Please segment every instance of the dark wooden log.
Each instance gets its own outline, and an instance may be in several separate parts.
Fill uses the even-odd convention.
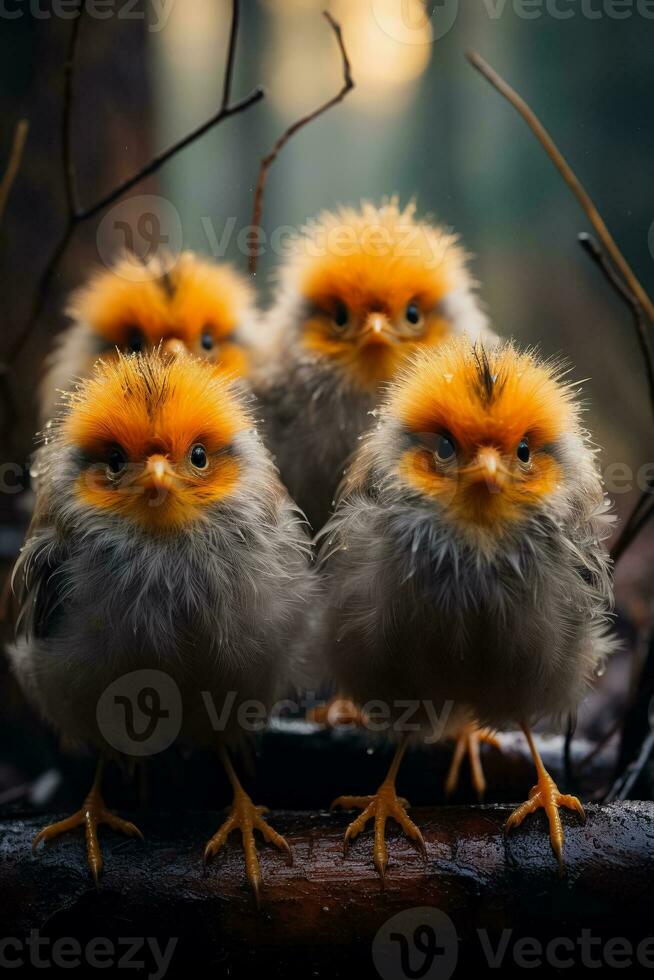
[[[427,861],[389,824],[389,869],[384,888],[371,863],[371,831],[365,832],[342,857],[342,834],[351,814],[273,812],[269,820],[290,842],[296,863],[289,869],[280,853],[262,845],[260,853],[264,881],[261,907],[258,911],[244,877],[242,853],[235,838],[203,873],[202,846],[223,819],[219,813],[133,814],[146,836],[145,842],[124,839],[108,830],[101,832],[106,866],[97,892],[86,867],[81,831],[59,839],[32,857],[29,843],[46,818],[14,810],[0,824],[0,934],[23,942],[33,928],[48,940],[41,953],[46,957],[56,938],[73,937],[82,945],[104,936],[117,952],[127,937],[156,938],[162,949],[176,939],[168,976],[188,975],[188,968],[200,965],[213,976],[324,977],[409,976],[398,964],[403,934],[411,949],[425,916],[437,916],[435,932],[442,970],[425,976],[449,977],[452,957],[458,958],[457,977],[465,967],[488,968],[489,950],[505,949],[501,976],[524,973],[515,961],[537,946],[516,945],[527,938],[541,944],[564,936],[575,948],[555,946],[541,952],[547,967],[550,956],[572,957],[579,970],[588,965],[582,956],[610,966],[618,938],[631,944],[633,963],[647,955],[654,964],[654,943],[643,945],[654,930],[651,913],[654,900],[654,803],[589,806],[587,824],[581,827],[573,816],[565,814],[567,877],[558,878],[542,813],[531,818],[506,839],[501,828],[511,809],[501,806],[412,810],[427,842]],[[403,918],[385,928],[397,936],[383,948],[385,922],[402,911]],[[156,972],[147,945],[141,952],[148,973]],[[26,947],[15,947],[10,956],[27,955]]]

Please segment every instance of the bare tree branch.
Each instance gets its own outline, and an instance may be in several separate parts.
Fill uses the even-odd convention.
[[[598,266],[613,289],[619,297],[632,311],[637,337],[644,363],[647,378],[651,408],[654,416],[654,353],[649,335],[644,322],[642,307],[635,295],[625,284],[601,249],[598,243],[588,233],[582,233],[577,237],[581,246]]]
[[[242,112],[262,99],[264,95],[263,89],[257,87],[251,94],[241,101],[221,110],[207,120],[203,124],[153,159],[135,174],[88,208],[81,210],[77,216],[77,221],[83,221],[93,217],[109,206],[139,183],[156,172],[173,157],[204,135],[211,129],[229,117]]]
[[[618,562],[621,557],[636,539],[647,524],[654,515],[654,489],[644,490],[636,506],[611,551],[611,557],[614,563]]]
[[[62,159],[65,184],[67,209],[69,220],[73,219],[78,209],[76,174],[72,142],[72,120],[74,101],[74,79],[79,41],[80,29],[84,13],[86,8],[83,0],[78,0],[78,12],[73,22],[69,43],[64,66],[64,87],[62,113],[62,131],[61,135]]]
[[[342,101],[355,86],[352,76],[350,62],[343,40],[341,27],[327,10],[322,13],[333,30],[342,56],[344,81],[342,87],[337,94],[312,112],[295,121],[278,139],[270,152],[261,162],[254,198],[252,225],[254,229],[254,240],[249,250],[248,263],[249,272],[254,275],[257,268],[257,253],[260,237],[261,221],[265,189],[269,172],[278,155],[286,144],[299,130]]]
[[[617,245],[591,199],[575,174],[533,111],[516,91],[475,51],[468,51],[467,59],[517,111],[527,123],[575,196],[591,223],[610,258],[617,268],[617,273],[595,241],[586,235],[580,236],[580,243],[599,266],[615,291],[632,308],[639,342],[645,365],[653,414],[654,412],[654,357],[650,340],[643,319],[643,312],[654,326],[654,306]],[[654,499],[651,491],[645,491],[627,522],[611,553],[613,559],[616,563],[640,532],[654,512]]]
[[[644,322],[642,306],[620,277],[595,240],[589,234],[583,233],[578,236],[581,246],[598,266],[611,286],[619,297],[632,311],[638,341],[645,366],[651,408],[654,415],[654,355],[649,335]],[[654,512],[654,487],[644,489],[612,549],[611,554],[613,561],[617,562],[638,535]]]
[[[2,221],[9,196],[19,169],[29,128],[29,123],[27,119],[20,119],[15,128],[8,162],[0,184],[0,224]]]
[[[0,225],[3,218],[10,193],[19,169],[29,128],[29,122],[25,119],[21,119],[17,124],[14,131],[8,162],[0,184]],[[0,397],[7,429],[9,425],[9,420],[16,417],[18,409],[6,366],[0,363]],[[0,598],[0,621],[2,617],[2,602]]]
[[[605,802],[623,801],[629,798],[643,772],[648,764],[654,750],[654,732],[650,732],[645,738],[638,756],[617,779],[605,797]]]
[[[47,262],[38,282],[30,314],[22,330],[18,333],[5,358],[5,365],[12,365],[21,353],[35,326],[42,311],[53,279],[78,225],[92,218],[108,207],[142,181],[155,173],[171,159],[210,130],[228,118],[244,111],[261,99],[264,93],[259,87],[241,101],[227,105],[224,99],[229,98],[237,37],[239,1],[233,0],[233,12],[221,107],[215,114],[165,151],[155,157],[136,173],[87,208],[81,208],[75,205],[75,175],[70,138],[70,121],[73,91],[72,84],[79,26],[79,16],[74,23],[65,70],[64,99],[62,118],[68,211],[66,225]]]
[[[232,4],[232,15],[227,57],[223,83],[223,95],[221,105],[221,110],[227,109],[230,99],[234,67],[239,24],[240,9],[238,1]]]
[[[591,199],[548,133],[533,111],[516,91],[475,51],[468,51],[467,56],[468,60],[490,83],[501,94],[510,102],[527,123],[575,196],[594,228],[599,238],[650,321],[654,326],[654,306],[617,245]]]

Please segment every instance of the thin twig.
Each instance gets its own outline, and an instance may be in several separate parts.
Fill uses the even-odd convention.
[[[18,123],[15,129],[8,163],[0,185],[0,222],[2,221],[8,198],[21,162],[29,126],[28,120],[22,119]],[[16,418],[18,413],[18,407],[5,365],[0,364],[0,401],[4,407],[4,412],[6,423],[5,427],[8,431],[10,420]],[[7,622],[10,610],[10,572],[6,577],[0,592],[0,623]]]
[[[591,199],[548,133],[532,110],[515,90],[475,51],[468,51],[467,59],[517,111],[527,123],[575,196],[594,228],[602,244],[623,278],[623,282],[595,243],[588,236],[580,238],[582,245],[599,265],[613,287],[632,310],[636,324],[638,339],[644,359],[653,411],[654,413],[654,359],[650,342],[643,320],[643,311],[654,326],[654,306],[617,245]],[[645,514],[636,519],[632,515],[612,551],[613,560],[617,561],[647,522],[654,510],[647,506]],[[636,508],[644,506],[641,499]]]
[[[203,136],[211,129],[228,118],[245,110],[262,99],[264,95],[263,88],[257,87],[249,96],[225,109],[220,110],[201,125],[165,151],[151,160],[147,165],[92,205],[79,212],[77,216],[77,221],[84,221],[90,219],[112,204],[139,183],[156,172],[173,157]]]
[[[467,56],[469,61],[513,106],[527,123],[574,194],[594,228],[603,245],[651,322],[654,326],[654,306],[617,245],[591,199],[548,133],[533,111],[511,86],[475,51],[468,51]]]
[[[521,96],[475,51],[468,51],[467,57],[472,66],[513,106],[526,122],[576,198],[592,225],[615,266],[624,279],[623,284],[599,250],[593,249],[591,241],[581,243],[599,264],[614,288],[631,307],[635,317],[639,341],[645,361],[652,402],[654,408],[654,385],[651,350],[642,319],[642,310],[654,326],[654,306],[617,245],[589,195],[543,125]],[[645,506],[645,511],[635,518],[633,514],[611,552],[612,560],[616,563],[654,512],[654,508]],[[570,752],[571,733],[566,740],[566,751]],[[640,500],[636,508],[644,506]]]
[[[572,757],[572,746],[576,725],[576,719],[572,712],[568,716],[563,751],[564,775],[564,783],[566,790],[572,792],[574,788],[575,776]]]
[[[643,509],[640,517],[632,522],[627,533],[623,532],[611,551],[611,557],[614,563],[617,563],[622,556],[635,540],[650,520],[654,515],[654,494],[650,491],[648,495],[650,499],[649,506]]]
[[[29,128],[29,123],[25,118],[16,123],[8,162],[0,184],[0,223],[2,222],[8,199],[14,182],[19,169]],[[17,417],[18,408],[7,370],[5,365],[0,364],[0,398],[4,411],[5,427],[8,431],[10,420]],[[0,619],[3,611],[0,607]]]
[[[578,235],[579,243],[599,268],[617,295],[632,311],[638,341],[645,366],[651,410],[654,416],[654,354],[648,332],[643,317],[642,307],[635,296],[621,278],[594,238],[586,233]],[[635,538],[653,512],[651,506],[647,508],[647,501],[651,503],[654,493],[654,488],[648,488],[643,491],[612,549],[611,555],[615,564]]]
[[[593,747],[578,763],[578,771],[580,772],[584,770],[622,729],[624,719],[621,715],[617,720],[601,738],[596,743]]]
[[[611,550],[611,558],[615,564],[645,525],[654,512],[654,488],[649,488],[642,491],[637,502],[625,523],[617,540]]]
[[[221,105],[221,110],[227,109],[230,99],[235,59],[239,22],[240,9],[238,1],[232,4],[232,12],[230,32],[227,57],[223,83],[223,95]]]
[[[254,240],[249,250],[248,263],[249,272],[254,276],[257,268],[257,254],[261,228],[261,221],[265,188],[269,172],[278,155],[286,144],[298,131],[334,106],[340,103],[355,86],[352,76],[350,62],[344,43],[340,25],[327,10],[322,13],[333,29],[342,57],[344,82],[339,92],[315,110],[296,121],[278,138],[269,154],[261,162],[254,198],[253,213],[251,225],[254,230]]]
[[[654,732],[650,732],[643,742],[637,759],[628,765],[626,769],[615,782],[605,797],[604,802],[622,801],[628,799],[635,786],[647,765],[654,751]]]
[[[629,520],[630,523],[635,523],[643,510],[647,502],[652,500],[652,495],[654,491],[654,487],[648,486],[642,491],[638,501],[633,510]]]
[[[14,363],[29,338],[43,308],[50,285],[58,266],[72,239],[78,218],[78,198],[74,157],[72,145],[72,122],[74,99],[74,80],[81,24],[86,7],[83,0],[78,0],[78,10],[72,25],[64,64],[63,81],[63,93],[61,123],[61,148],[65,190],[66,208],[66,220],[64,229],[49,258],[38,282],[30,314],[23,328],[16,336],[1,367],[5,370]]]
[[[29,128],[29,123],[27,119],[20,119],[15,128],[8,162],[0,184],[0,223],[2,222],[9,195],[19,169],[28,132]]]
[[[77,0],[78,11],[73,22],[64,67],[64,87],[62,114],[62,159],[65,184],[67,211],[71,220],[78,210],[78,202],[75,165],[72,142],[72,120],[74,101],[74,79],[81,24],[86,7],[83,0]]]
[[[647,504],[652,502],[654,493],[654,489],[651,485],[642,490],[638,500],[625,524],[625,533],[631,533],[639,520],[643,517],[647,509]]]
[[[654,354],[648,332],[643,319],[643,308],[634,294],[620,277],[594,238],[586,233],[582,233],[577,237],[581,246],[598,266],[618,296],[630,309],[633,315],[639,345],[644,362],[648,385],[651,410],[654,415]]]
[[[68,213],[66,225],[47,262],[38,282],[30,314],[23,328],[16,337],[5,358],[5,364],[12,365],[20,354],[42,312],[53,279],[78,225],[92,218],[108,207],[142,181],[155,173],[171,159],[210,130],[228,118],[244,111],[264,97],[263,89],[257,87],[252,93],[240,101],[229,105],[222,105],[218,111],[201,125],[153,159],[136,173],[91,205]],[[235,28],[238,24],[238,0],[233,0],[233,15],[223,92],[229,93],[233,68],[233,52],[237,40]],[[69,118],[70,107],[64,104],[63,118]],[[67,100],[72,99],[72,88],[67,91]]]

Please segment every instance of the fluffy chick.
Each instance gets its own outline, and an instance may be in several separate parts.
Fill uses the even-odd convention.
[[[12,659],[18,680],[30,700],[69,743],[93,748],[103,757],[115,754],[95,711],[106,687],[131,671],[153,667],[168,674],[181,694],[181,739],[191,744],[217,747],[235,792],[230,818],[207,845],[207,858],[219,849],[231,829],[242,829],[248,875],[256,891],[260,878],[252,829],[289,853],[285,842],[268,826],[241,787],[227,752],[240,746],[245,737],[239,722],[239,704],[252,700],[268,710],[292,679],[312,586],[306,536],[296,510],[280,484],[273,463],[260,441],[241,395],[222,374],[197,358],[168,358],[157,352],[100,362],[93,375],[70,395],[68,407],[39,451],[40,478],[34,523],[14,576],[21,587],[22,617]],[[95,878],[103,865],[95,827],[101,821],[130,833],[137,832],[104,809],[98,778],[83,808],[69,820],[41,831],[34,844],[85,822],[90,864]],[[208,693],[219,717],[229,707],[218,732],[205,706]]]
[[[253,292],[247,280],[229,266],[215,263],[187,250],[174,263],[163,255],[144,261],[132,254],[126,254],[117,260],[112,268],[99,270],[72,295],[67,312],[73,322],[59,337],[47,363],[47,369],[40,391],[40,419],[43,424],[57,413],[61,390],[67,391],[81,378],[89,376],[98,357],[111,357],[119,350],[125,353],[143,353],[162,345],[167,352],[174,354],[185,351],[220,364],[229,373],[241,378],[248,372],[248,353],[256,314]]]
[[[578,395],[560,367],[505,343],[489,353],[463,340],[420,355],[393,387],[376,428],[366,438],[347,477],[336,513],[324,531],[321,559],[329,593],[324,655],[336,685],[359,705],[380,701],[388,706],[392,723],[409,702],[416,709],[410,721],[424,735],[441,736],[471,716],[496,730],[521,723],[530,745],[539,778],[527,802],[508,819],[510,828],[540,806],[546,808],[553,848],[563,868],[563,834],[558,809],[561,805],[584,813],[578,799],[562,795],[544,768],[529,730],[536,718],[556,719],[575,710],[598,666],[612,650],[607,621],[612,599],[610,564],[605,545],[611,524],[593,449],[581,425]],[[347,842],[374,816],[376,823],[375,863],[383,876],[387,861],[383,827],[386,817],[393,816],[416,841],[422,838],[395,794],[395,776],[409,736],[404,732],[390,776],[373,798],[340,798],[340,804],[365,806],[364,813],[348,827]]]
[[[439,346],[450,334],[466,333],[472,337],[490,337],[486,319],[478,307],[464,251],[451,233],[416,217],[414,203],[401,210],[395,197],[378,207],[364,202],[358,211],[349,207],[324,213],[305,228],[281,272],[278,295],[260,335],[266,340],[260,350],[253,382],[266,418],[269,443],[287,488],[317,532],[328,517],[343,470],[386,386],[416,349]]]

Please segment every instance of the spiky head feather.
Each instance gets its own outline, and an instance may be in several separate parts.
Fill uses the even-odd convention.
[[[521,352],[509,342],[489,351],[464,339],[450,342],[437,351],[419,353],[393,387],[385,413],[399,424],[409,438],[397,466],[402,479],[413,489],[443,506],[443,512],[467,528],[486,528],[500,533],[556,492],[562,482],[567,440],[573,437],[581,452],[586,453],[579,423],[580,408],[574,384],[565,380],[566,370],[562,361],[542,361],[534,351]]]
[[[143,350],[153,349],[163,341],[174,339],[182,343],[191,352],[221,362],[228,371],[241,375],[247,371],[247,357],[235,334],[240,323],[254,305],[252,290],[246,280],[228,265],[216,264],[187,250],[174,262],[165,256],[142,261],[132,254],[123,255],[112,268],[99,271],[72,296],[67,312],[74,320],[85,325],[98,338],[99,347],[127,349],[134,338],[141,339]],[[202,345],[205,338],[210,338],[212,346],[207,349]]]
[[[240,464],[233,452],[233,443],[238,434],[252,425],[249,415],[223,372],[203,361],[189,357],[167,358],[157,351],[148,355],[119,356],[114,360],[98,363],[93,374],[68,396],[68,407],[60,423],[60,439],[73,446],[84,463],[74,492],[86,505],[115,513],[151,529],[177,528],[202,517],[206,507],[228,497],[238,484]],[[193,464],[192,450],[200,445],[207,462],[199,468]],[[154,484],[147,477],[155,459],[161,471]],[[112,461],[123,461],[123,468],[112,473]]]
[[[359,210],[349,207],[323,213],[305,227],[281,275],[284,291],[301,298],[303,325],[299,343],[311,354],[334,362],[361,389],[372,390],[393,377],[408,357],[419,348],[438,346],[454,329],[443,302],[450,296],[471,291],[474,284],[466,266],[467,257],[454,234],[417,217],[415,202],[401,209],[395,196],[378,206],[364,201]],[[371,317],[378,319],[371,329]]]

